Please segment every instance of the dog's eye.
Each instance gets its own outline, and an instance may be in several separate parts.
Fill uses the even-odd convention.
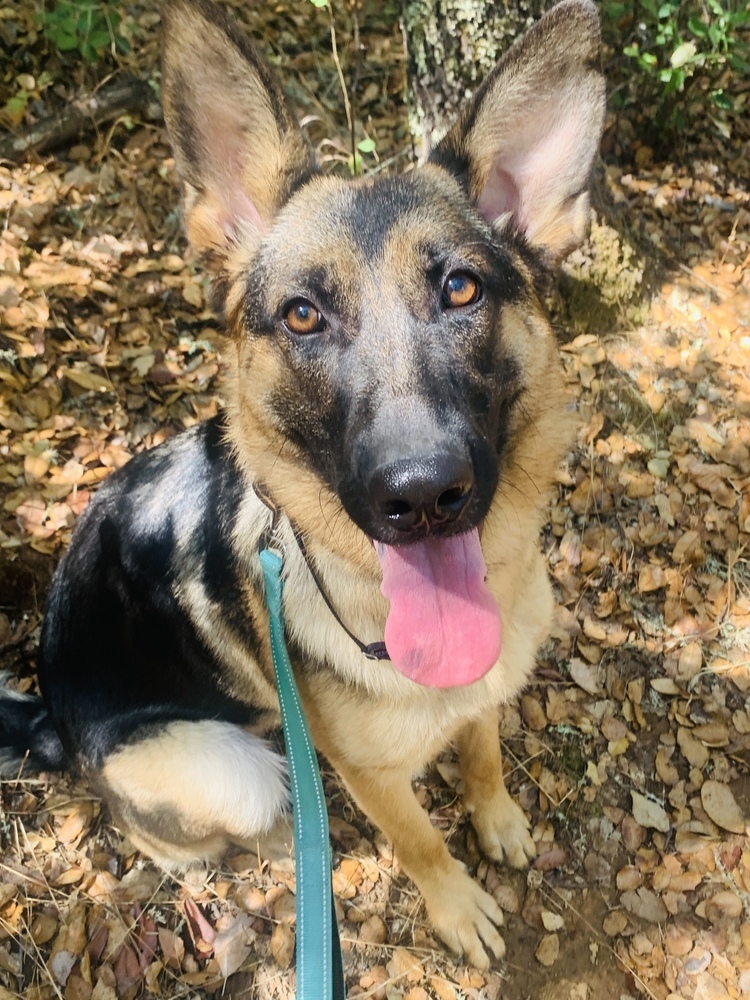
[[[447,277],[443,286],[442,299],[444,307],[450,309],[463,307],[478,301],[481,293],[481,287],[477,278],[466,272],[454,272]]]
[[[287,307],[283,317],[286,326],[293,334],[304,335],[321,332],[326,326],[325,318],[313,304],[303,299],[297,299]]]

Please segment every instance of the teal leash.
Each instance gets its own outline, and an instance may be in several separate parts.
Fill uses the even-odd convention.
[[[296,878],[296,908],[297,1000],[345,1000],[345,988],[341,951],[332,893],[330,845],[327,812],[317,759],[301,704],[285,642],[282,602],[282,557],[276,552],[266,547],[259,556],[264,578],[270,625],[272,656],[278,691],[290,777],[290,786],[293,808]]]

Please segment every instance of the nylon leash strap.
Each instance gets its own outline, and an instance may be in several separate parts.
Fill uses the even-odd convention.
[[[267,547],[259,555],[265,583],[266,601],[269,615],[272,656],[278,691],[290,778],[290,787],[293,809],[296,880],[296,940],[297,1000],[345,1000],[345,989],[341,951],[332,893],[330,845],[327,812],[317,759],[301,704],[285,642],[282,602],[282,557]]]

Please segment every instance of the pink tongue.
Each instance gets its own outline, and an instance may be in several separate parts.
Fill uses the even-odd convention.
[[[485,583],[486,568],[481,550],[478,530],[449,538],[431,539],[402,546],[389,546],[375,542],[383,573],[382,593],[391,603],[385,629],[385,642],[391,661],[400,672],[420,684],[441,688],[471,684],[489,671],[498,659],[501,647],[502,626],[497,604]]]

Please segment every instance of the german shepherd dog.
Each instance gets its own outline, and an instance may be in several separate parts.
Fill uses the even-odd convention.
[[[0,703],[4,770],[76,767],[91,780],[135,845],[168,869],[219,856],[229,843],[254,844],[285,826],[289,807],[284,760],[265,736],[280,724],[258,550],[270,542],[284,553],[284,610],[289,648],[313,738],[368,817],[391,839],[404,870],[418,886],[437,935],[479,969],[504,953],[500,909],[449,852],[412,792],[412,779],[451,741],[459,751],[466,805],[485,855],[521,868],[536,853],[526,818],[504,788],[497,709],[525,684],[550,622],[554,602],[537,541],[545,503],[570,434],[556,341],[538,296],[539,280],[583,238],[588,215],[588,184],[602,129],[604,106],[597,13],[591,0],[562,0],[509,49],[423,167],[402,175],[345,179],[322,175],[273,74],[244,34],[212,0],[168,0],[164,8],[164,110],[181,182],[187,236],[213,270],[216,305],[230,336],[231,397],[224,414],[138,456],[106,481],[83,516],[52,584],[39,658],[41,700],[7,692]]]

